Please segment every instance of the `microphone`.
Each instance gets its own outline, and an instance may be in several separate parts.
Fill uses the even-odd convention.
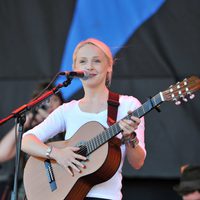
[[[86,80],[90,78],[92,76],[86,71],[82,70],[79,70],[75,71],[70,71],[60,72],[59,75],[64,75],[68,77],[69,78],[80,78],[84,80]]]

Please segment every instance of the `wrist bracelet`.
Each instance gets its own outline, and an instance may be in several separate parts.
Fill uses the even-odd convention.
[[[139,141],[137,137],[136,132],[132,132],[132,133],[131,137],[127,138],[124,138],[123,136],[122,141],[123,144],[127,144],[131,146],[133,148],[135,148],[139,143]]]
[[[50,159],[50,155],[52,151],[53,147],[52,146],[48,146],[47,150],[46,151],[46,156],[49,160]]]
[[[130,139],[132,139],[136,137],[136,132],[132,132],[130,136],[131,137],[124,137],[124,135],[121,139],[122,144],[124,144],[128,143]]]
[[[137,137],[136,135],[135,137],[129,140],[128,142],[129,146],[130,144],[132,148],[135,148],[137,145],[138,147],[139,141]]]

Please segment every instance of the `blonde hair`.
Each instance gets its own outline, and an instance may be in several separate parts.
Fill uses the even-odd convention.
[[[101,41],[94,38],[90,38],[80,42],[76,47],[73,54],[73,67],[75,67],[76,57],[77,59],[77,53],[80,48],[87,44],[91,44],[99,48],[105,55],[108,61],[109,66],[113,67],[113,57],[110,49],[106,44]],[[107,87],[109,87],[111,83],[112,76],[112,72],[113,71],[109,72],[108,71],[106,79],[106,83],[105,83]]]

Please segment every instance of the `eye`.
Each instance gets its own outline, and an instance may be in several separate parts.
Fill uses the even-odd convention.
[[[95,59],[94,62],[99,63],[102,61],[99,59]]]
[[[79,63],[85,63],[85,60],[80,60]]]

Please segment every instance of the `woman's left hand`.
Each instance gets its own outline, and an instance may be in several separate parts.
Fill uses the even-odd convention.
[[[120,121],[119,124],[120,128],[123,130],[122,133],[125,140],[130,138],[132,134],[138,127],[141,121],[140,119],[134,116],[133,117],[132,115],[130,120],[125,119]],[[128,114],[132,113],[132,111],[129,111]]]

